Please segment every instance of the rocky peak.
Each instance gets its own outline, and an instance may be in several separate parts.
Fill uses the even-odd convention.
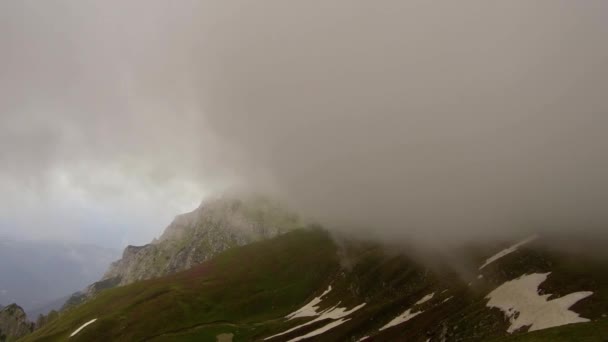
[[[128,245],[124,250],[122,255],[122,259],[128,259],[133,257],[138,254],[141,250],[145,248],[148,245],[142,246],[138,246]]]
[[[16,339],[34,331],[34,324],[28,321],[27,317],[23,309],[16,304],[12,304],[0,309],[0,339],[3,338],[6,340]]]
[[[244,199],[220,198],[206,201],[194,211],[177,216],[158,239],[144,246],[128,246],[124,251],[121,259],[113,263],[99,283],[124,285],[137,281],[165,275],[184,270],[204,261],[229,248],[276,236],[300,225],[299,219],[277,203],[262,197],[252,196]],[[89,292],[96,292],[100,286],[89,286]]]

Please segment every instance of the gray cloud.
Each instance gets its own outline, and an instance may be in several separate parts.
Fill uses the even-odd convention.
[[[215,27],[204,66],[210,80],[202,94],[210,122],[217,133],[244,148],[253,165],[263,165],[277,189],[295,204],[324,221],[340,227],[363,226],[384,238],[398,236],[428,241],[485,238],[533,229],[596,231],[606,225],[608,142],[605,132],[608,122],[608,57],[606,5],[599,2],[574,3],[565,1],[488,3],[479,0],[454,3],[337,1],[288,3],[280,2],[248,3],[227,12],[225,21]]]
[[[164,189],[174,195],[177,182],[215,191],[228,184],[273,192],[312,217],[336,228],[361,230],[379,237],[427,241],[485,238],[527,229],[594,230],[605,225],[608,190],[608,140],[604,132],[608,125],[608,53],[605,2],[513,1],[498,4],[479,1],[429,3],[425,1],[262,1],[199,1],[55,2],[51,3],[3,2],[0,43],[5,51],[1,65],[0,163],[7,166],[0,174],[13,185],[15,179],[34,179],[45,186],[50,170],[66,170],[87,194],[121,193],[124,184],[137,184],[137,189]],[[115,189],[104,186],[103,175],[108,165],[120,175]]]
[[[176,9],[165,3],[146,2],[147,13],[139,16],[143,3],[54,1],[50,2],[8,1],[0,3],[0,45],[3,52],[0,58],[0,185],[2,192],[0,231],[31,237],[52,236],[61,238],[102,239],[106,242],[146,242],[166,225],[173,215],[190,208],[216,186],[212,181],[202,185],[200,178],[219,178],[205,172],[202,155],[210,162],[214,160],[213,151],[214,137],[203,132],[195,84],[171,65],[182,65],[186,50],[175,48],[176,54],[166,52],[177,33],[178,20],[187,10],[185,1]]]

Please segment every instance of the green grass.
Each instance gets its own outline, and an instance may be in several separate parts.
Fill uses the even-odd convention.
[[[65,313],[56,321],[26,337],[22,341],[49,340],[65,340],[77,327],[94,318],[99,319],[70,340],[77,341],[136,341],[150,339],[156,336],[158,340],[199,339],[206,336],[210,338],[219,332],[234,332],[237,339],[254,333],[263,328],[259,323],[281,317],[295,309],[338,270],[338,264],[335,255],[335,247],[324,231],[298,230],[273,239],[226,251],[211,261],[177,274],[104,291],[93,300]]]
[[[56,320],[22,340],[27,341],[65,341],[71,332],[92,318],[99,318],[70,341],[215,341],[218,334],[233,333],[235,341],[260,340],[308,321],[304,319],[285,320],[283,316],[297,309],[331,285],[333,290],[320,303],[321,309],[337,306],[351,308],[362,303],[367,304],[343,324],[314,339],[314,341],[351,341],[364,335],[372,335],[374,341],[424,341],[430,337],[433,341],[442,340],[513,342],[526,341],[608,341],[608,321],[601,316],[608,311],[608,277],[603,259],[590,259],[579,253],[549,250],[540,245],[531,245],[507,256],[484,269],[484,278],[467,287],[469,280],[449,267],[437,265],[430,268],[418,261],[373,244],[352,242],[336,245],[325,231],[318,229],[299,229],[272,239],[231,249],[211,260],[181,273],[103,291],[93,300],[64,313]],[[595,292],[593,296],[576,304],[575,311],[595,321],[528,333],[506,334],[508,323],[500,310],[487,308],[485,294],[506,281],[527,273],[552,271],[546,283],[541,286],[546,292],[561,295],[577,291],[589,290]],[[433,299],[419,307],[424,313],[399,326],[379,331],[382,326],[431,292],[436,293]],[[296,337],[325,324],[319,322],[301,330],[270,340],[274,342]],[[486,257],[480,254],[479,261],[474,262],[471,276],[476,280],[477,268]]]

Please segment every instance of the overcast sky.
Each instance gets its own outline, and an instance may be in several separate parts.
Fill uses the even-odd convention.
[[[365,230],[381,237],[428,240],[484,237],[535,228],[595,232],[606,230],[608,195],[608,4],[604,1],[360,1],[356,0],[318,1],[75,1],[14,1],[0,1],[0,235],[77,240],[115,246],[127,243],[143,243],[158,235],[174,215],[194,208],[204,197],[230,187],[246,187],[275,194],[305,213],[333,227]]]

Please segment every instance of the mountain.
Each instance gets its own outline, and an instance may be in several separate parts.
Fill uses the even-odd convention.
[[[58,299],[66,296],[98,279],[111,262],[118,256],[117,251],[96,246],[45,241],[23,241],[4,239],[0,241],[0,303],[18,303],[35,320],[35,315]]]
[[[19,306],[15,304],[12,304],[0,309],[0,341],[11,341],[28,334],[32,332],[34,328],[34,324],[28,321],[27,317],[23,309]]]
[[[66,302],[66,307],[75,306],[92,297],[101,290],[129,284],[138,281],[159,277],[188,269],[209,259],[221,252],[233,247],[245,245],[253,242],[271,238],[301,226],[300,219],[278,203],[264,197],[251,195],[237,199],[229,197],[214,198],[206,201],[193,211],[176,217],[159,238],[144,246],[127,246],[120,260],[113,262],[101,280],[90,285],[84,292],[75,294]]]
[[[601,247],[606,241],[585,241],[574,238],[562,239],[546,236],[531,237],[496,245],[468,246],[459,256],[458,267],[454,267],[454,260],[440,256],[430,262],[423,257],[408,257],[409,249],[385,246],[369,242],[333,237],[320,228],[295,229],[277,237],[229,249],[202,263],[182,272],[102,291],[89,301],[63,313],[59,318],[22,340],[59,340],[84,341],[313,341],[574,341],[605,341],[608,337],[608,275],[605,271],[607,259],[587,252]]]
[[[161,276],[187,269],[204,261],[227,249],[276,236],[298,225],[298,218],[290,214],[276,203],[261,197],[255,197],[244,200],[222,198],[208,201],[192,212],[178,216],[166,229],[159,239],[145,246],[129,246],[124,250],[122,259],[112,264],[102,280],[116,279],[117,285],[125,285],[137,281]]]
[[[33,320],[37,320],[41,315],[46,315],[50,312],[54,310],[56,311],[61,309],[65,304],[71,297],[71,295],[67,295],[56,299],[46,303],[46,304],[37,307],[31,310],[27,311],[27,315],[29,319]]]

